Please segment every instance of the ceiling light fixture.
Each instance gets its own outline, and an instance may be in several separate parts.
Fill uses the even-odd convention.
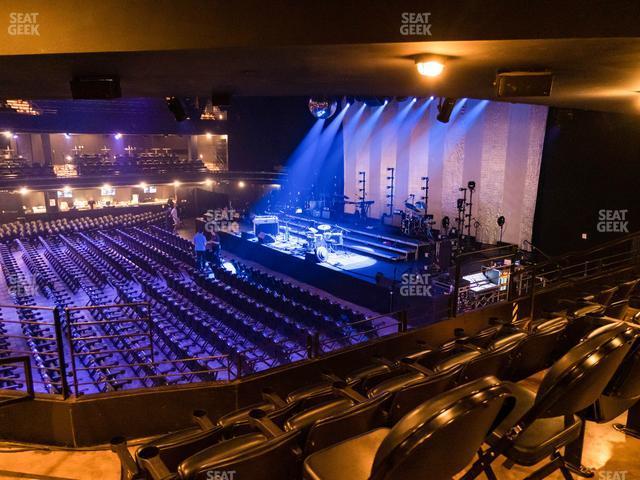
[[[430,77],[436,77],[442,74],[445,67],[443,59],[431,56],[420,56],[422,57],[417,57],[415,61],[416,67],[420,75]]]

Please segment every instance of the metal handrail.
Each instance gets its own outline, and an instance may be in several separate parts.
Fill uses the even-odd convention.
[[[26,391],[25,395],[13,396],[5,400],[0,400],[0,407],[19,402],[33,399],[35,395],[34,384],[31,366],[31,360],[29,356],[19,356],[15,357],[8,357],[0,358],[0,365],[8,365],[22,362],[25,374]]]

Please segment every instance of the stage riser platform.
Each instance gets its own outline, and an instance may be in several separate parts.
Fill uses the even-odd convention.
[[[381,313],[386,313],[390,311],[390,297],[388,289],[342,273],[312,262],[307,261],[287,253],[278,251],[258,243],[243,239],[236,235],[220,231],[221,244],[223,249],[248,260],[254,261],[272,270],[282,273],[326,291],[337,297]]]

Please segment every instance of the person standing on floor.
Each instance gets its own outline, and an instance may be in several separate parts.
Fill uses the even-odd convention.
[[[173,207],[170,214],[173,222],[173,226],[174,232],[177,232],[180,222],[178,214],[177,204],[173,206]]]
[[[197,268],[202,272],[205,268],[205,257],[207,241],[206,237],[202,231],[203,230],[198,230],[194,236],[193,240],[195,251]]]

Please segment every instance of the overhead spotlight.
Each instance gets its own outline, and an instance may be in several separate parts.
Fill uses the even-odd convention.
[[[430,77],[436,77],[442,74],[444,67],[444,63],[441,59],[430,56],[422,57],[416,58],[415,64],[416,62],[416,67],[420,75]]]
[[[26,195],[29,191],[30,190],[26,187],[23,187],[19,189],[19,193],[22,195]]]
[[[205,181],[204,182],[206,186],[212,186],[213,184],[213,180],[209,179],[205,179]]]
[[[138,186],[139,188],[143,189],[147,187],[147,183],[145,182],[140,182]]]
[[[114,137],[116,140],[120,140],[121,139],[123,135],[120,133],[116,133],[115,132]]]
[[[4,137],[7,138],[12,138],[13,135],[11,131],[4,131],[3,134]]]
[[[18,135],[17,134],[13,134],[12,137],[13,139],[17,139],[18,137]]]
[[[177,188],[178,187],[182,184],[181,183],[179,180],[175,180],[173,183],[173,186]]]
[[[238,183],[238,187],[240,188],[244,188],[245,186],[245,182],[241,180]]]
[[[65,139],[69,139],[71,138],[71,134],[67,133],[64,134]]]
[[[328,119],[332,117],[335,113],[337,109],[337,100],[325,97],[310,97],[308,104],[309,111],[315,118],[320,119]]]
[[[66,161],[68,162],[72,161],[72,156],[70,155],[66,155],[65,158]]]
[[[346,103],[350,104],[350,105],[354,104],[357,100],[356,97],[352,96],[346,96],[345,99]]]
[[[206,138],[209,139],[210,139],[214,136],[209,132],[206,133]]]
[[[437,120],[443,123],[448,123],[450,119],[451,114],[457,100],[454,98],[446,97],[448,98],[442,98],[439,103],[437,108],[438,110]]]
[[[433,95],[429,97],[429,101],[430,99],[431,101],[434,100],[435,97]]]
[[[73,189],[69,186],[67,185],[63,187],[62,190],[65,193],[70,193],[72,190]]]

